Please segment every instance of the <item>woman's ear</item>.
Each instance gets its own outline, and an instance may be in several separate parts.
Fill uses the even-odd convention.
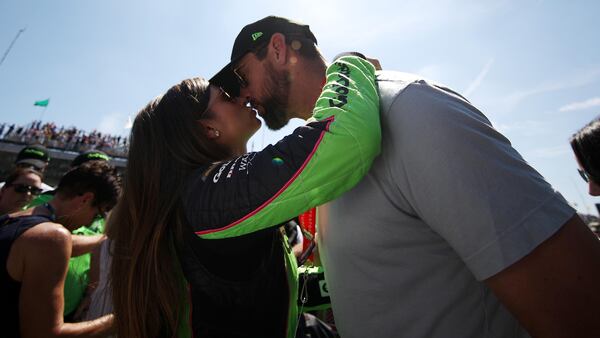
[[[216,128],[214,124],[209,121],[203,120],[197,121],[200,125],[200,127],[205,136],[209,139],[215,139],[221,136],[221,135],[220,131]]]

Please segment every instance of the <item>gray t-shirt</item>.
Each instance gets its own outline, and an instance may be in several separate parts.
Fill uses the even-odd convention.
[[[412,338],[529,337],[525,331],[482,281],[494,275],[519,260],[552,235],[574,214],[574,210],[511,146],[508,140],[493,128],[485,116],[457,93],[407,74],[392,72],[380,72],[378,78],[381,103],[382,133],[382,153],[375,161],[368,175],[353,189],[319,211],[320,250],[337,326],[342,337],[408,337]]]

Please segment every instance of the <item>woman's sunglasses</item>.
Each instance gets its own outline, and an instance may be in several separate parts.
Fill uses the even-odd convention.
[[[18,193],[29,193],[36,196],[41,194],[42,193],[42,189],[33,186],[22,184],[7,184],[7,187],[13,187],[14,191]]]
[[[588,183],[591,181],[596,182],[598,182],[598,180],[594,179],[591,175],[584,170],[580,169],[577,169],[580,175],[585,182]]]

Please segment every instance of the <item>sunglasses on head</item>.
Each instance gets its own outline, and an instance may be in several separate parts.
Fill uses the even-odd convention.
[[[42,189],[32,186],[24,184],[9,184],[6,186],[10,187],[13,187],[14,191],[18,193],[29,193],[36,196],[41,194],[42,193]]]

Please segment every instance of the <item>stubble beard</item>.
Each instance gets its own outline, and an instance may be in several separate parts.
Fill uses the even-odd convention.
[[[269,95],[263,100],[262,105],[266,112],[262,116],[268,128],[272,130],[278,130],[285,126],[289,122],[288,103],[290,92],[290,88],[289,71],[285,71],[277,72],[272,65],[268,64],[266,65],[267,81],[265,85],[265,90]]]

